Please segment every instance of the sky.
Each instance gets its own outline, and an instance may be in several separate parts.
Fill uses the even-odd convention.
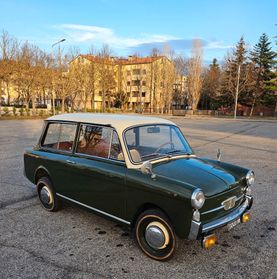
[[[191,53],[192,39],[197,38],[202,40],[204,60],[208,63],[215,57],[221,62],[225,55],[230,52],[242,35],[250,48],[256,44],[261,34],[265,32],[272,42],[277,34],[277,0],[239,0],[196,0],[166,0],[138,0],[134,1],[118,0],[98,0],[84,1],[44,0],[0,0],[0,28],[21,41],[28,41],[49,52],[55,51],[58,45],[66,52],[72,46],[79,48],[82,54],[88,53],[91,47],[98,49],[104,44],[109,44],[115,56],[126,56],[138,53],[143,56],[149,55],[152,48],[162,49],[166,42],[176,53],[189,57]],[[65,41],[52,47],[53,43],[65,38]],[[273,48],[276,52],[276,44],[272,44]]]

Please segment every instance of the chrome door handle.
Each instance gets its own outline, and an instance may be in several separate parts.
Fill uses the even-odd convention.
[[[71,160],[66,160],[67,163],[72,164],[76,164],[76,162]]]

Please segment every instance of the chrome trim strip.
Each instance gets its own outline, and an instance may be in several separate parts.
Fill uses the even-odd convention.
[[[110,214],[95,208],[82,203],[70,198],[65,196],[58,193],[57,194],[56,192],[57,196],[59,196],[70,201],[80,205],[97,212],[107,216],[111,218],[115,219],[128,225],[132,224],[131,223],[123,219]]]
[[[200,214],[203,215],[211,213],[215,211],[217,211],[224,208],[224,206],[222,205],[218,207],[210,210],[208,211],[206,211],[202,213]],[[243,199],[244,194],[242,195],[241,196],[236,198],[236,202],[240,200],[242,197]]]
[[[202,232],[204,233],[213,230],[217,228],[225,225],[228,223],[233,221],[241,216],[247,209],[249,205],[249,199],[247,198],[241,206],[237,208],[232,212],[226,216],[224,216],[220,218],[208,223],[203,225]]]

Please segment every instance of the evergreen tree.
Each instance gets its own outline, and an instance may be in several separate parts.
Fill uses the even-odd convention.
[[[276,65],[275,57],[276,59],[276,54],[272,49],[270,46],[271,42],[269,40],[268,36],[264,33],[263,33],[260,38],[258,42],[254,47],[254,49],[251,53],[251,59],[259,71],[259,74],[263,81],[267,81],[271,79],[272,77],[271,70],[275,63]]]
[[[200,101],[199,103],[202,109],[214,109],[218,107],[217,101],[216,99],[218,95],[219,91],[220,83],[220,79],[221,71],[218,63],[216,58],[214,58],[212,62],[209,66],[209,68],[204,71],[203,85],[201,95]]]
[[[276,74],[272,70],[276,62],[275,57],[276,59],[276,52],[272,51],[271,44],[267,35],[263,33],[260,38],[258,42],[254,47],[254,49],[251,53],[251,57],[250,58],[253,64],[254,64],[254,68],[256,73],[256,88],[255,92],[256,92],[254,97],[258,97],[258,101],[266,104],[267,105],[272,105],[276,101],[276,97],[275,93],[276,86],[273,85],[276,83]]]

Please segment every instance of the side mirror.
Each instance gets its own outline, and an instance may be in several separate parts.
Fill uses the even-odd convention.
[[[142,170],[140,171],[144,174],[151,174],[151,178],[154,179],[156,178],[156,176],[153,172],[152,170],[152,166],[151,162],[147,161],[143,163],[140,169]]]

